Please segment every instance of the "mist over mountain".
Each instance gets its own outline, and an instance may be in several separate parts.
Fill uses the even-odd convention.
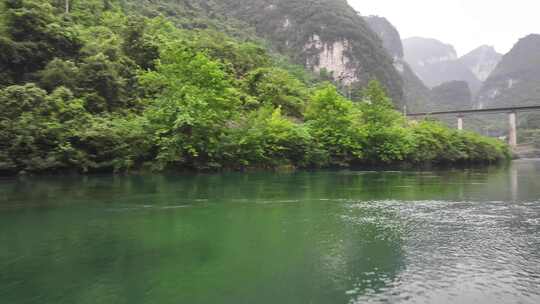
[[[422,67],[443,62],[453,61],[457,59],[457,54],[455,48],[451,45],[443,43],[435,39],[416,37],[403,39],[403,43],[405,59],[412,67]]]
[[[491,74],[498,64],[502,58],[502,55],[496,52],[496,50],[491,46],[484,45],[478,48],[459,58],[459,62],[466,67],[482,82],[486,80]]]
[[[403,80],[403,89],[405,102],[409,111],[422,111],[431,106],[431,94],[430,90],[415,73],[409,65],[404,59],[404,53],[403,46],[400,34],[396,27],[389,22],[386,18],[378,16],[368,16],[364,18],[368,24],[381,40],[387,52],[393,59],[395,68],[400,74]]]
[[[531,34],[519,40],[508,54],[504,55],[502,59],[486,81],[476,99],[477,106],[481,108],[499,106],[508,106],[513,105],[522,106],[530,104],[540,104],[540,35],[536,34]]]
[[[382,41],[384,47],[389,54],[395,59],[403,59],[404,55],[403,45],[401,39],[400,33],[386,18],[378,16],[368,16],[364,18],[370,27],[378,36]]]
[[[427,39],[418,38],[408,39],[409,46],[414,45],[415,52],[409,53],[409,62],[406,61],[404,57],[403,46],[399,32],[386,18],[377,16],[363,17],[382,41],[386,50],[394,59],[394,65],[401,75],[403,79],[403,86],[408,112],[453,110],[472,107],[472,93],[468,82],[457,80],[444,81],[430,89],[424,83],[413,70],[409,64],[411,62],[416,62],[417,69],[432,64],[438,63],[438,67],[452,68],[452,64],[456,62],[457,56],[453,47],[449,45],[445,45],[434,39]],[[428,49],[423,49],[424,42],[431,47]],[[433,73],[442,74],[443,72],[433,69]],[[473,63],[476,64],[476,60],[469,60]]]
[[[451,45],[443,43],[435,39],[427,38],[414,37],[403,40],[405,59],[418,76],[427,86],[431,88],[450,81],[466,81],[473,92],[478,91],[481,86],[481,82],[469,67],[459,60],[455,48]],[[474,61],[471,65],[475,65]]]

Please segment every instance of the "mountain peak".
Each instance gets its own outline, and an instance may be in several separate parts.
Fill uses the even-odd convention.
[[[491,45],[483,45],[479,47],[474,50],[479,50],[492,52],[496,52],[495,47]]]
[[[405,53],[405,59],[412,65],[416,64],[420,66],[437,62],[451,61],[457,59],[457,53],[453,45],[442,42],[436,39],[420,37],[411,37],[403,40],[403,44]]]
[[[520,39],[521,40],[536,39],[540,39],[540,34],[536,33],[532,33]]]
[[[372,31],[374,31],[382,41],[384,47],[389,54],[394,60],[398,59],[402,59],[404,55],[403,47],[400,34],[398,31],[386,18],[374,15],[369,15],[371,16],[363,17],[368,24]]]
[[[530,34],[518,40],[518,42],[513,46],[510,52],[503,56],[501,63],[494,72],[494,76],[502,74],[525,72],[530,72],[534,71],[540,67],[540,45],[540,34]]]
[[[482,81],[486,80],[497,66],[503,56],[497,52],[493,46],[483,45],[473,50],[459,59],[460,62],[473,72],[478,79]]]
[[[466,67],[459,62],[455,48],[451,44],[446,44],[436,39],[419,37],[414,37],[403,40],[405,55],[405,59],[420,78],[427,86],[434,87],[446,82],[456,80],[467,81],[474,93],[480,86],[480,82],[476,76]]]
[[[462,56],[462,58],[472,56],[470,57],[485,55],[502,57],[502,54],[498,53],[495,48],[494,46],[488,45],[483,45],[474,49],[468,53]]]
[[[540,34],[530,34],[520,39],[508,53],[502,57],[500,62],[485,83],[478,97],[478,104],[482,106],[522,105],[529,104],[537,104],[540,99],[540,91],[537,89],[540,82]]]

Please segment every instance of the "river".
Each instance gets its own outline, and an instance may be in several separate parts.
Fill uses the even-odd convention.
[[[100,176],[50,176],[0,180],[0,303],[13,304],[109,303],[208,304],[457,303],[540,303],[540,160],[519,160],[507,166],[476,169],[409,172],[320,171],[316,172],[188,175]]]

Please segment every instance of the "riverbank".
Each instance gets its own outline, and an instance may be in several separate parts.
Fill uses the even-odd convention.
[[[338,166],[324,167],[303,167],[301,168],[288,165],[271,167],[256,167],[209,169],[205,170],[190,168],[183,168],[165,169],[157,171],[150,168],[143,168],[126,171],[112,171],[108,170],[81,172],[83,171],[65,169],[65,170],[32,172],[4,173],[0,172],[0,179],[35,177],[74,176],[72,177],[93,176],[150,176],[158,174],[173,175],[177,174],[194,176],[200,174],[219,174],[240,173],[244,174],[263,173],[275,173],[334,172],[348,170],[355,172],[413,172],[418,171],[422,172],[452,170],[470,170],[496,167],[503,168],[507,166],[514,160],[527,160],[536,158],[509,158],[491,162],[477,162],[473,163],[469,162],[447,163],[405,163],[383,164],[358,164],[353,166],[343,167]]]
[[[191,31],[182,29],[163,18],[130,18],[120,11],[106,12],[94,19],[94,12],[82,10],[90,19],[63,18],[38,1],[24,1],[5,8],[3,41],[13,50],[21,50],[13,61],[23,65],[8,64],[5,77],[0,77],[0,172],[4,174],[26,174],[72,171],[83,173],[105,172],[112,173],[143,171],[211,171],[288,168],[320,168],[398,165],[494,163],[511,157],[507,144],[469,132],[461,132],[432,121],[408,121],[397,109],[401,101],[390,98],[384,85],[377,81],[357,81],[356,89],[345,96],[331,79],[292,64],[287,58],[277,57],[262,44],[242,40],[209,30]],[[23,36],[17,24],[54,24],[46,27],[27,27]],[[52,51],[38,58],[33,57],[32,47]],[[20,11],[31,11],[36,14],[21,15]]]

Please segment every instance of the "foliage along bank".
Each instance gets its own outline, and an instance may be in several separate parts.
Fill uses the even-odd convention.
[[[500,141],[465,132],[458,132],[433,121],[409,122],[395,110],[383,87],[375,80],[362,92],[363,102],[355,103],[343,97],[331,83],[325,83],[279,56],[270,53],[258,43],[237,40],[214,30],[182,30],[163,17],[145,18],[124,9],[112,1],[76,1],[68,14],[63,11],[62,1],[2,0],[0,9],[0,173],[73,171],[84,172],[121,172],[135,170],[207,170],[290,167],[303,168],[347,167],[356,165],[495,162],[509,157],[508,147]]]

